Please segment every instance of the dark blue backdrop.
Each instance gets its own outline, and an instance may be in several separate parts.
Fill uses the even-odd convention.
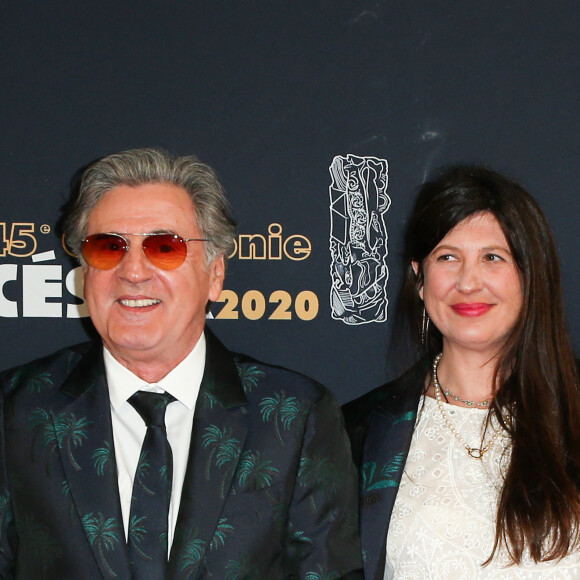
[[[324,382],[344,402],[387,380],[400,370],[387,352],[399,275],[400,235],[416,188],[436,166],[458,162],[483,162],[520,180],[537,197],[553,225],[561,253],[569,324],[577,345],[580,338],[580,309],[576,300],[579,259],[576,240],[580,206],[576,174],[580,164],[579,43],[580,6],[574,1],[489,0],[485,2],[416,0],[412,2],[344,0],[310,1],[140,1],[32,2],[4,3],[0,31],[3,44],[0,149],[0,313],[0,327],[4,343],[0,368],[7,368],[86,337],[84,322],[67,317],[67,305],[76,302],[63,281],[73,266],[62,251],[55,227],[75,173],[97,157],[132,147],[161,146],[180,153],[194,153],[218,169],[236,212],[240,234],[267,234],[270,224],[281,224],[283,236],[302,235],[311,243],[311,254],[304,260],[231,260],[226,287],[239,299],[264,296],[265,311],[256,321],[256,301],[237,306],[239,318],[211,321],[217,334],[231,347],[304,372]],[[349,326],[330,317],[329,168],[335,155],[371,156],[388,161],[390,207],[385,220],[389,238],[388,321]],[[318,297],[320,310],[312,320],[302,320],[295,312],[297,297],[306,290]],[[275,307],[267,302],[276,289],[291,297],[290,320],[269,319]],[[36,244],[37,261],[26,255]]]

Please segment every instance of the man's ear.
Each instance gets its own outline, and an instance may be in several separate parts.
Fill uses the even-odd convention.
[[[209,301],[213,302],[217,301],[220,295],[222,289],[225,276],[225,260],[223,254],[213,260],[209,267],[210,273]]]
[[[419,275],[419,262],[415,261],[412,261],[412,267],[416,276],[418,277]],[[421,299],[422,301],[423,299],[423,284],[422,282],[418,292]]]

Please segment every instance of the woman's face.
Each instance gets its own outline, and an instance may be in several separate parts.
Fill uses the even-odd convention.
[[[449,232],[426,258],[423,264],[424,283],[420,291],[428,316],[443,336],[444,348],[467,349],[487,353],[493,356],[499,351],[516,323],[522,308],[522,292],[520,276],[506,239],[496,218],[489,212],[465,219]],[[418,263],[412,263],[417,272]]]

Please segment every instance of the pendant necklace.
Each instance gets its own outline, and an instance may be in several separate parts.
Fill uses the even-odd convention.
[[[437,372],[438,366],[442,356],[442,352],[434,358],[432,369],[435,398],[440,412],[444,421],[448,428],[455,437],[466,449],[470,457],[478,459],[482,459],[483,455],[491,448],[497,438],[500,434],[500,430],[495,430],[493,435],[487,445],[478,447],[471,447],[459,432],[445,411],[442,398],[444,393],[447,396],[451,395],[454,400],[463,402],[465,404],[472,406],[474,405],[488,407],[490,401],[485,401],[482,403],[464,400],[452,394],[441,386],[438,379]]]

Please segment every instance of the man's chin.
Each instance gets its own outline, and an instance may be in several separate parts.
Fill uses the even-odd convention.
[[[152,338],[146,337],[141,332],[138,336],[130,337],[123,337],[123,339],[111,340],[111,339],[104,341],[105,346],[114,357],[118,359],[137,360],[141,361],[147,359],[153,360],[157,356],[156,352],[158,349],[159,341]]]

